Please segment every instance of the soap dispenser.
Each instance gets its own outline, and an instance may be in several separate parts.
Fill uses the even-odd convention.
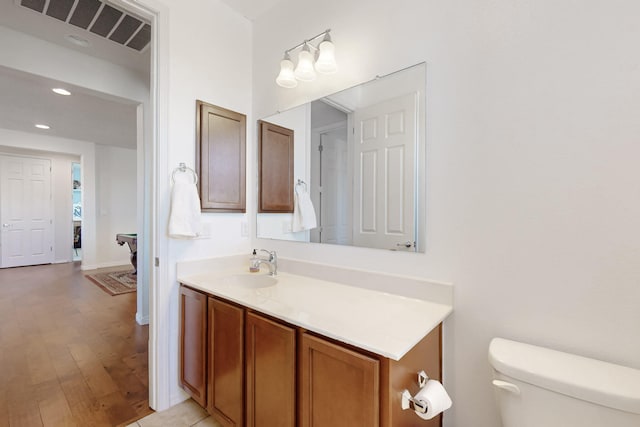
[[[250,261],[249,270],[251,273],[255,273],[260,271],[260,267],[259,260],[256,249],[253,249],[253,252],[251,258],[250,256]]]

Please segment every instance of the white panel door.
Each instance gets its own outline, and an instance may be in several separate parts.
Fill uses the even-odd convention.
[[[395,250],[415,251],[415,175],[417,94],[413,93],[354,111],[354,201],[354,245]]]
[[[0,156],[0,214],[1,234],[0,238],[1,268],[51,263],[53,259],[52,237],[51,162],[46,159],[6,156]]]

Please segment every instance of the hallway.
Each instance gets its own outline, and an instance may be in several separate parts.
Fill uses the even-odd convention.
[[[148,326],[140,326],[135,322],[136,292],[112,297],[85,278],[79,263],[0,269],[0,427],[29,426],[109,426],[126,425],[153,412],[148,406]]]

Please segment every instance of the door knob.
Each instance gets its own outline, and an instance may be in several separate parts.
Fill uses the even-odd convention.
[[[409,241],[402,243],[397,243],[396,246],[401,247],[411,248],[413,246],[413,242]]]

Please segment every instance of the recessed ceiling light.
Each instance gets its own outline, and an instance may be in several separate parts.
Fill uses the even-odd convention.
[[[51,90],[57,94],[67,96],[71,95],[71,91],[70,93],[68,90],[61,88],[54,88]]]
[[[79,36],[70,34],[72,35],[66,35],[65,38],[69,42],[78,46],[84,47],[88,47],[90,45],[89,41]]]
[[[41,129],[50,129],[50,126],[43,124],[36,124],[35,127]]]

